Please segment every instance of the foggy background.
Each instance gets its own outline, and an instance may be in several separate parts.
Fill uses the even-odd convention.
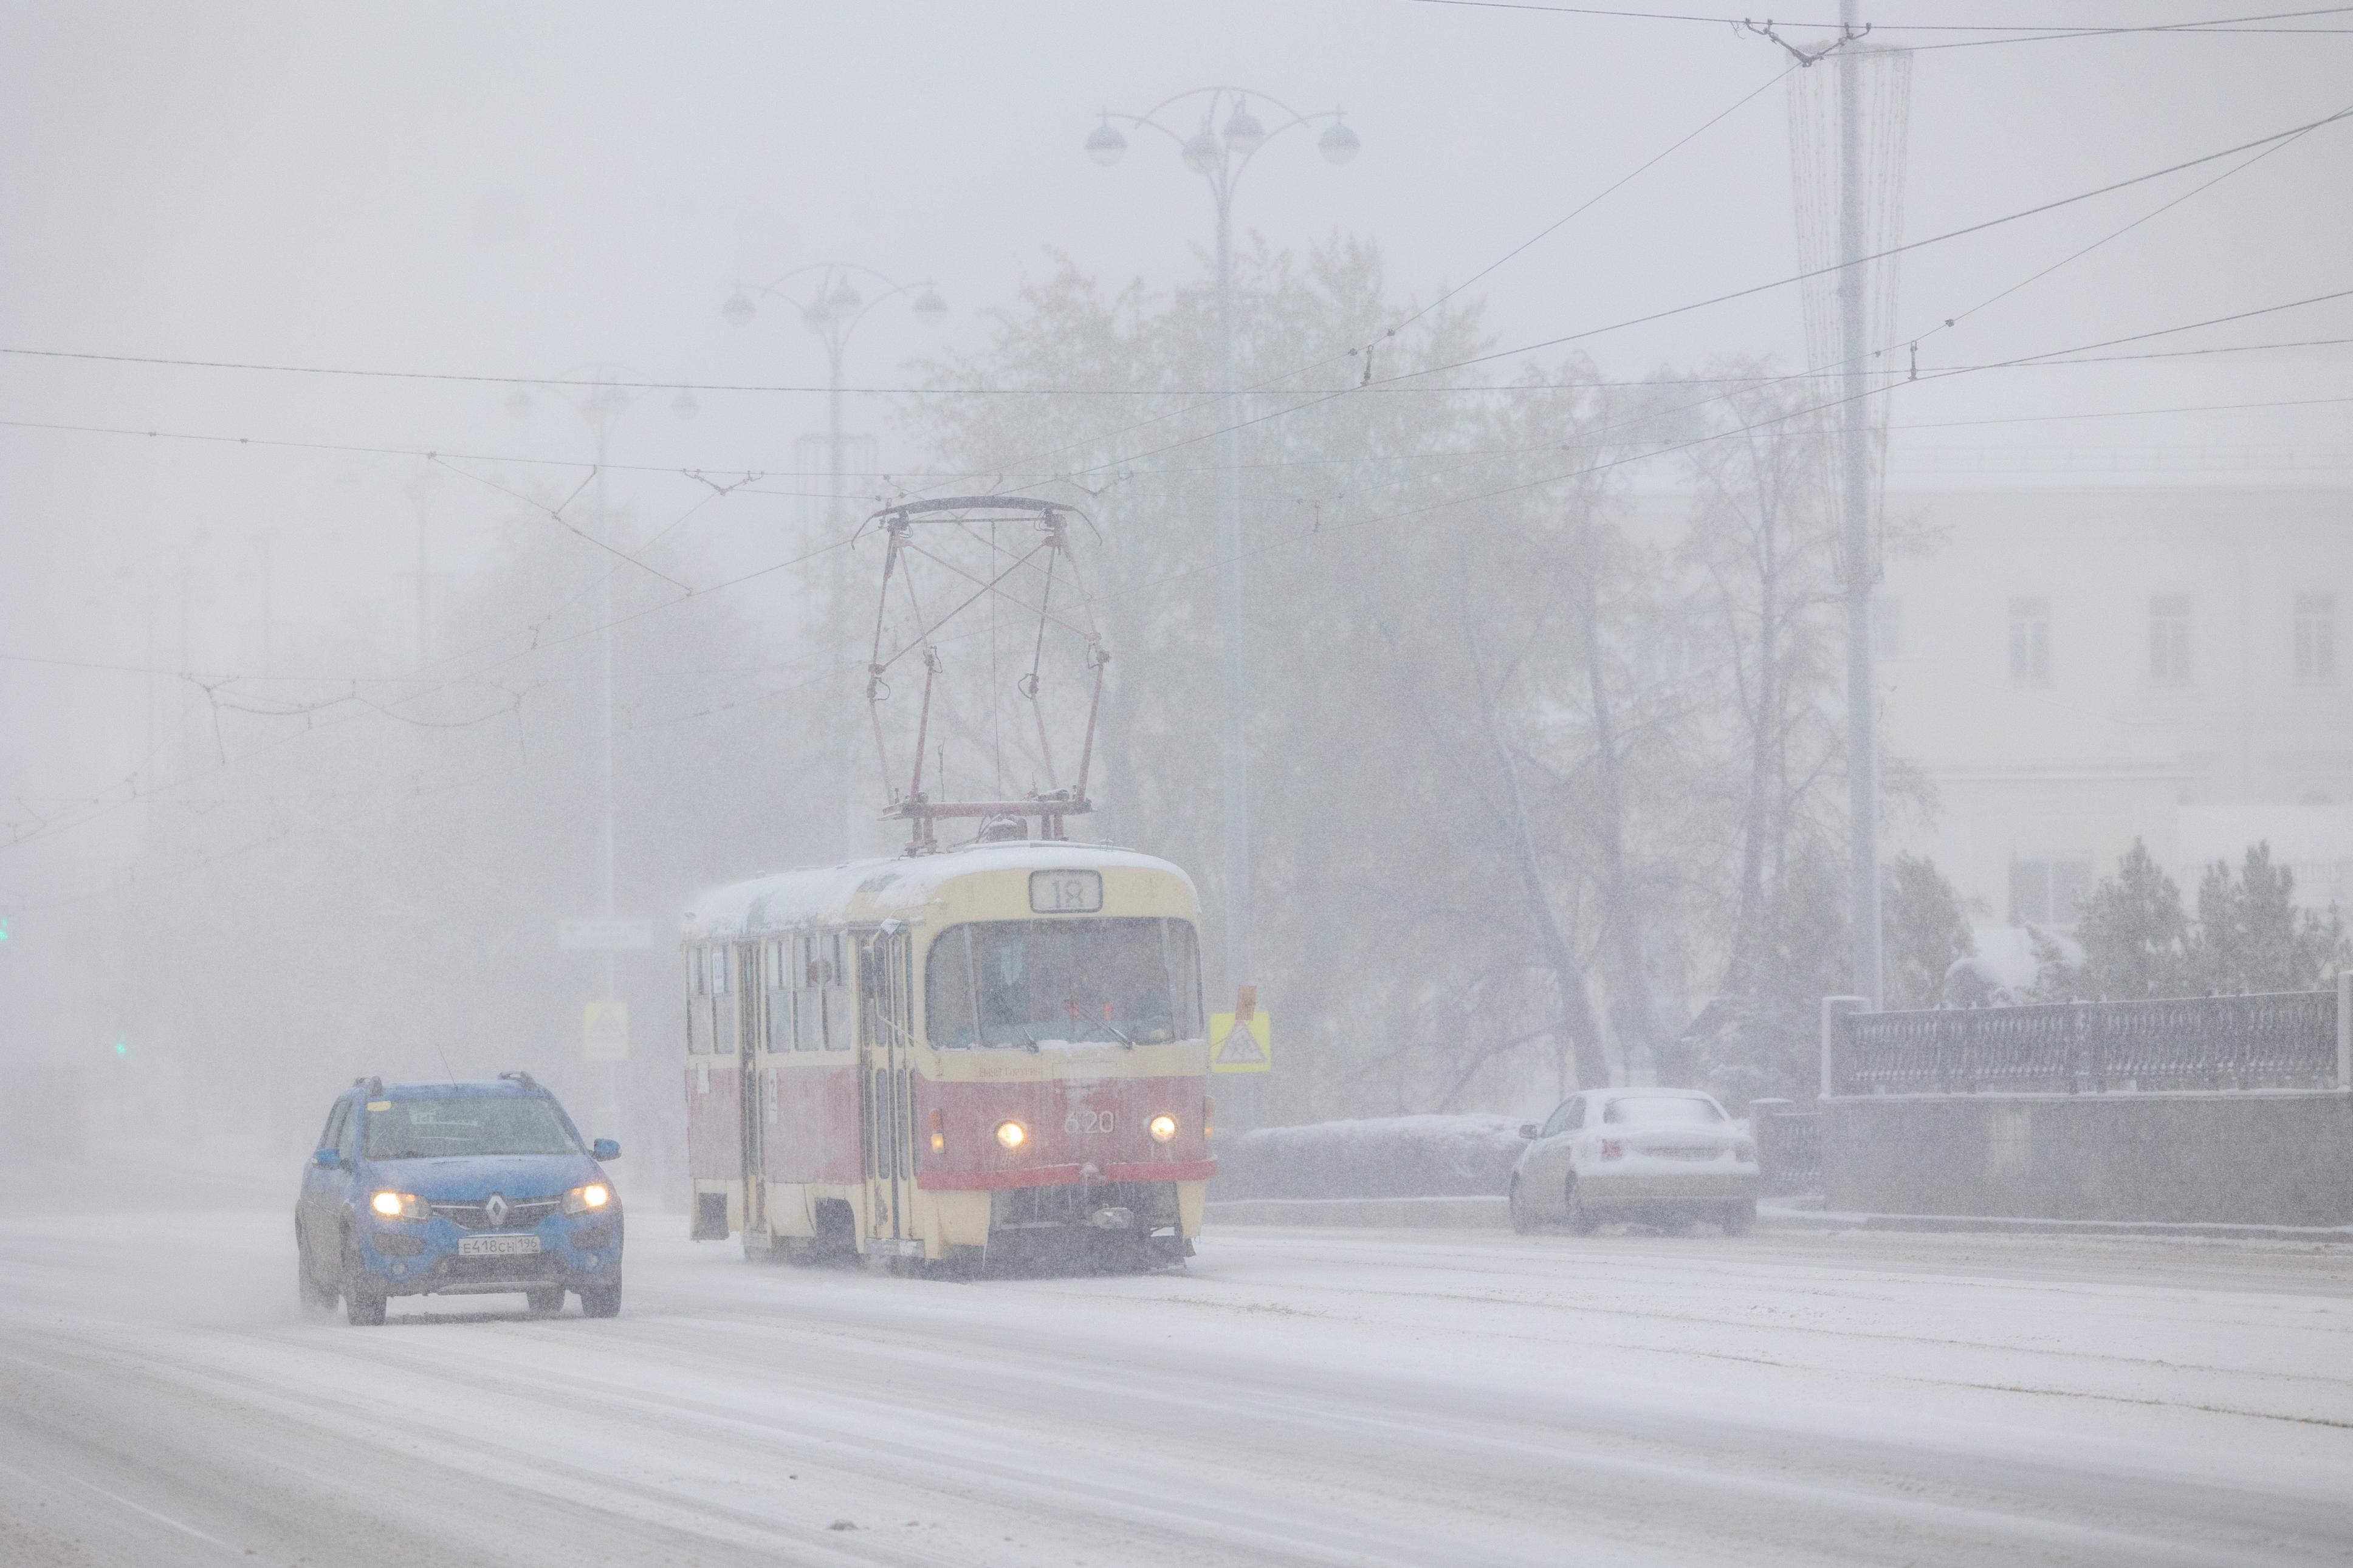
[[[1244,384],[1318,363],[1303,386],[1348,388],[1371,342],[1379,375],[1557,340],[1798,271],[1782,47],[1731,26],[1430,5],[894,7],[13,7],[1,21],[6,348],[451,375],[444,381],[4,356],[7,572],[0,574],[0,1067],[18,1104],[86,1102],[89,1144],[162,1122],[186,1152],[292,1161],[343,1082],[528,1068],[563,1089],[585,1131],[629,1142],[631,1178],[677,1184],[677,918],[700,888],[896,842],[850,817],[843,633],[880,558],[844,547],[826,511],[824,353],[785,302],[723,319],[737,289],[837,260],[935,289],[948,310],[934,326],[874,284],[845,366],[858,498],[1006,489],[1088,504],[1120,679],[1099,789],[1105,837],[1179,860],[1200,881],[1218,952],[1218,702],[1206,301],[1211,204],[1171,144],[1137,132],[1115,169],[1083,155],[1097,118],[1219,82],[1346,114],[1363,153],[1335,169],[1296,132],[1268,145],[1236,201]],[[1631,460],[1599,489],[1535,485],[1582,432],[1629,458],[1742,421],[1629,383],[1803,367],[1799,290],[1788,287],[1452,372],[1440,383],[1574,383],[1545,395],[1368,394],[1265,422],[1244,438],[1256,674],[1258,981],[1283,1031],[1269,1118],[1541,1108],[1575,1072],[1560,976],[1518,889],[1531,855],[1583,975],[1608,1070],[1721,1069],[1676,1042],[1723,984],[1742,906],[1741,706],[1725,683],[1735,620],[1690,627],[1682,586],[1707,574],[1700,500],[1726,488],[1719,444]],[[2314,121],[2353,104],[2338,39],[2251,31],[1926,47],[1913,70],[1902,232],[1933,237]],[[2316,347],[1932,377],[1889,398],[1888,484],[1958,467],[2147,468],[2163,454],[2257,453],[2228,469],[2342,488],[2347,339],[2353,301],[2338,300],[2162,340],[2166,349],[2298,341]],[[2353,288],[2346,129],[2318,130],[1923,342],[1923,371],[2055,353]],[[1930,331],[2241,162],[2230,160],[1905,256],[1897,337]],[[1588,623],[1659,748],[1628,755],[1629,840],[1671,893],[1641,894],[1647,1024],[1629,1020],[1589,829]],[[599,1079],[579,1058],[598,958],[557,948],[558,921],[598,913],[598,629],[615,621],[617,912],[653,921],[654,947],[616,961],[633,1034],[627,1068]],[[1808,767],[1787,848],[1839,841],[1837,628],[1825,622],[1785,723]],[[1969,25],[2188,20],[2195,6],[1972,6]],[[1892,733],[1889,847],[1936,847],[1938,798],[1905,784]],[[2288,572],[2345,584],[2344,508],[2321,504]],[[1749,94],[1746,105],[1520,255],[1497,259]],[[1890,500],[1894,552],[1933,562],[1951,529]],[[2340,687],[2303,720],[2325,773],[2349,730]],[[596,382],[693,384],[605,405],[607,466],[592,479]],[[1874,23],[1944,23],[1950,8],[1873,4]],[[1721,1087],[1780,1088],[1760,1047]],[[1521,773],[1535,839],[1514,831],[1503,779]],[[1784,953],[1793,1005],[1814,972]]]

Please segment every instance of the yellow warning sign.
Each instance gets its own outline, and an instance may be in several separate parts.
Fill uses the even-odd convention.
[[[629,1052],[628,1005],[624,1002],[608,1000],[585,1004],[584,1015],[583,1052],[585,1060],[594,1062],[618,1062],[628,1060]]]
[[[1255,1008],[1238,1021],[1234,1013],[1214,1014],[1210,1021],[1210,1071],[1219,1073],[1270,1072],[1271,1065],[1271,1014]]]

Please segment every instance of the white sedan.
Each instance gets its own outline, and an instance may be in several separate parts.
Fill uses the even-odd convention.
[[[1563,1102],[1542,1126],[1531,1122],[1519,1129],[1527,1144],[1514,1165],[1508,1194],[1514,1230],[1525,1234],[1548,1223],[1562,1223],[1582,1235],[1612,1219],[1680,1227],[1696,1220],[1714,1220],[1733,1235],[1753,1227],[1760,1177],[1755,1146],[1712,1097],[1699,1091],[1653,1088],[1585,1090]]]

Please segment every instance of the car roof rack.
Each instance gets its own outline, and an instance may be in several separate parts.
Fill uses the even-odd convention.
[[[535,1089],[540,1087],[527,1071],[518,1069],[501,1072],[498,1076],[501,1081],[511,1081],[524,1089]]]
[[[364,1087],[370,1091],[371,1097],[381,1097],[383,1090],[383,1080],[379,1076],[354,1077],[353,1087]]]

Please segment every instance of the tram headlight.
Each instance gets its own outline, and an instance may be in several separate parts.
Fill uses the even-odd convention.
[[[568,1215],[576,1215],[602,1209],[609,1204],[611,1197],[610,1189],[601,1183],[592,1183],[570,1190],[564,1195],[563,1211]]]
[[[998,1124],[995,1130],[995,1137],[1001,1146],[1008,1151],[1017,1151],[1026,1143],[1028,1134],[1025,1128],[1017,1121],[1008,1121]]]
[[[378,1217],[391,1219],[421,1220],[427,1217],[425,1201],[416,1195],[392,1191],[378,1191],[370,1198],[370,1209]]]
[[[1148,1123],[1149,1132],[1155,1141],[1163,1143],[1170,1142],[1176,1135],[1178,1127],[1175,1118],[1164,1113],[1152,1118]]]

